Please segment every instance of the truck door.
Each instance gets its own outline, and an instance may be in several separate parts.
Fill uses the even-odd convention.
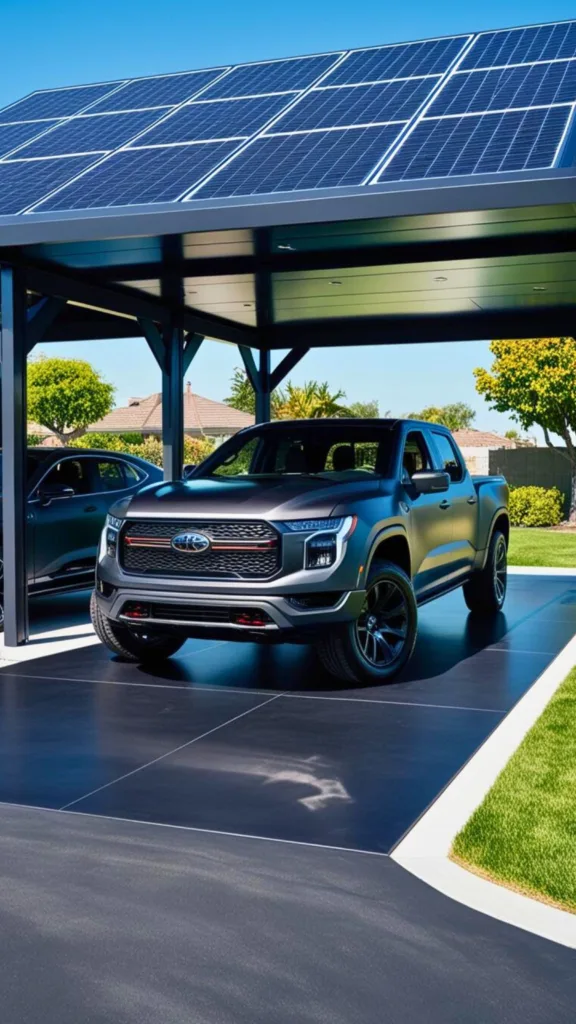
[[[449,491],[445,496],[451,505],[453,547],[452,552],[452,570],[464,572],[472,568],[476,552],[478,515],[477,496],[474,486],[458,449],[451,437],[443,432],[432,430],[433,443],[437,453],[437,469],[441,469],[448,473],[451,481]]]
[[[422,431],[412,430],[405,437],[401,469],[402,483],[401,505],[408,514],[412,566],[416,593],[422,593],[439,585],[452,571],[452,509],[447,493],[419,494],[412,485],[411,478],[414,472],[434,468],[430,450]]]

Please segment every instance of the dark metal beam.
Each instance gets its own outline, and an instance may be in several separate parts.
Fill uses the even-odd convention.
[[[147,320],[140,320],[139,324],[145,339],[161,371],[164,372],[166,363],[166,354],[163,336],[154,323]]]
[[[463,239],[437,239],[429,241],[383,244],[378,246],[336,247],[320,250],[287,251],[195,259],[185,258],[172,265],[171,270],[182,277],[199,277],[232,274],[256,274],[261,268],[271,273],[286,271],[301,271],[378,266],[392,266],[409,263],[445,262],[455,260],[495,258],[574,252],[575,234],[569,229],[545,232],[530,232],[512,235],[500,235]],[[102,282],[158,279],[162,272],[161,261],[117,266],[84,268],[83,273],[88,281]]]
[[[343,346],[404,344],[429,342],[483,340],[494,338],[523,338],[553,336],[572,336],[576,314],[576,305],[561,307],[545,307],[522,310],[505,310],[473,313],[439,314],[424,316],[377,316],[292,322],[275,325],[270,331],[270,344],[272,349]]]
[[[270,421],[271,412],[270,351],[262,348],[258,354],[258,365],[251,350],[240,346],[239,349],[248,378],[255,392],[255,418],[257,423]]]
[[[189,335],[186,337],[183,357],[183,373],[185,375],[205,339],[202,335],[197,334],[195,335]]]
[[[54,269],[46,264],[30,263],[21,257],[13,264],[25,269],[28,288],[44,296],[54,296],[111,313],[152,321],[164,326],[176,326],[189,333],[197,333],[234,344],[258,345],[257,333],[254,328],[208,314],[195,311],[172,299],[166,300],[147,295],[138,290],[117,285],[103,285],[88,281],[84,272]]]
[[[27,510],[26,469],[27,464],[26,411],[26,331],[27,327],[26,306],[26,288],[23,274],[18,270],[4,266],[0,272],[0,296],[2,315],[2,499],[3,521],[3,601],[5,613],[4,640],[7,647],[22,645],[28,638],[27,555]]]
[[[178,480],[182,478],[184,449],[183,376],[183,353],[184,349],[183,332],[178,328],[166,328],[164,332],[165,364],[162,376],[162,427],[164,480]]]
[[[305,347],[301,348],[295,348],[287,354],[270,374],[270,390],[274,391],[291,370],[298,364],[309,351],[309,348]]]
[[[252,350],[244,346],[238,346],[241,357],[243,361],[247,376],[255,392],[257,392],[259,385],[258,368],[256,364]]]
[[[42,340],[47,332],[66,305],[66,299],[54,297],[43,297],[33,306],[28,308],[27,316],[26,344],[28,353]]]

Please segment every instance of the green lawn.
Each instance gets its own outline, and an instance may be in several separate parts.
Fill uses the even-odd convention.
[[[508,560],[510,565],[563,567],[576,568],[576,533],[566,533],[537,528],[512,528],[511,533]]]
[[[571,672],[500,775],[483,802],[454,841],[452,856],[458,862],[515,889],[576,912],[576,667]]]

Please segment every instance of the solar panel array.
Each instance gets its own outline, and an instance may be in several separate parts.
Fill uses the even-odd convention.
[[[278,193],[389,182],[558,167],[569,130],[576,117],[576,21],[422,41],[70,88],[36,92],[0,111],[0,214],[69,211]]]

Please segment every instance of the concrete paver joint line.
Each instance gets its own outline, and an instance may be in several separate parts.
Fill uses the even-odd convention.
[[[281,692],[227,720],[182,744],[122,775],[69,802],[57,809],[61,811],[69,809],[85,799],[124,780],[178,752],[194,744],[259,709],[282,696]]]

